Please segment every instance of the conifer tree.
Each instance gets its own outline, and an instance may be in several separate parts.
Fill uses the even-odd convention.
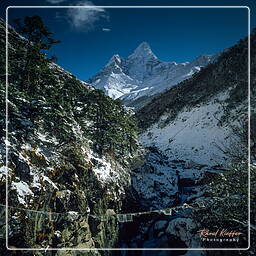
[[[21,85],[27,89],[40,85],[42,77],[46,70],[48,71],[48,64],[53,60],[50,58],[46,58],[46,51],[50,49],[53,44],[61,42],[58,40],[56,40],[51,37],[52,34],[44,24],[40,16],[35,15],[30,17],[26,16],[22,22],[19,18],[14,20],[15,27],[16,31],[27,39],[26,49],[26,53],[24,57],[23,76],[21,80]]]

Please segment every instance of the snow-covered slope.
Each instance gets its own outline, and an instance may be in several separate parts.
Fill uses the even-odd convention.
[[[165,62],[161,61],[155,56],[150,47],[146,42],[142,42],[128,58],[123,58],[118,55],[114,55],[103,69],[90,79],[87,81],[92,85],[99,89],[103,89],[107,95],[115,99],[120,98],[126,102],[135,100],[143,96],[150,96],[159,93],[184,80],[192,76],[196,72],[197,72],[203,67],[216,60],[218,54],[214,55],[202,55],[191,62],[180,63],[172,62]]]
[[[211,166],[218,165],[228,167],[229,163],[233,156],[239,154],[239,150],[247,150],[240,147],[235,148],[239,141],[237,131],[241,132],[242,128],[246,126],[248,111],[248,97],[247,54],[247,41],[244,39],[234,46],[228,49],[219,56],[217,61],[209,65],[189,79],[182,82],[157,96],[148,104],[136,112],[142,130],[141,141],[147,147],[154,146],[170,158],[170,160],[175,159],[186,161],[193,161],[199,164]]]
[[[228,123],[221,125],[219,121],[224,114],[225,105],[225,101],[228,97],[228,92],[217,95],[209,101],[192,108],[184,108],[173,121],[166,125],[164,123],[168,117],[168,114],[163,115],[159,121],[142,134],[141,140],[144,145],[151,146],[153,145],[165,152],[171,159],[181,159],[187,161],[193,161],[200,164],[211,165],[221,165],[227,163],[227,158],[223,151],[230,146],[233,129],[230,123]]]

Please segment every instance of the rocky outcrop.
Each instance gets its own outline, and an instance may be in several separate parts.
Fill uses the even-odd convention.
[[[205,194],[205,185],[210,183],[220,172],[211,167],[198,164],[194,162],[181,160],[171,160],[155,147],[149,147],[145,157],[145,163],[138,168],[133,170],[132,175],[132,187],[136,192],[136,196],[139,198],[142,208],[147,209],[164,209],[170,207],[176,206],[201,196]]]

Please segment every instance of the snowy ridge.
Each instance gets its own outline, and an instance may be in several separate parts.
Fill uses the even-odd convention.
[[[143,96],[150,96],[161,92],[192,76],[196,72],[200,71],[201,68],[216,60],[219,54],[211,55],[201,55],[191,62],[178,63],[174,62],[164,62],[159,60],[152,51],[148,43],[142,42],[128,58],[123,58],[116,54],[109,61],[105,67],[88,81],[91,85],[96,87],[96,88],[104,90],[107,95],[115,99],[119,98],[125,101],[131,101],[139,98]]]

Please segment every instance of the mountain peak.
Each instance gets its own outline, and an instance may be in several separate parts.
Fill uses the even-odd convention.
[[[140,58],[151,57],[156,58],[156,57],[152,51],[150,45],[146,42],[142,42],[134,51],[129,57],[130,58]]]
[[[121,63],[121,59],[119,55],[118,54],[114,54],[116,55],[113,55],[109,61],[106,66],[109,66],[113,64],[116,65],[114,64],[119,65]]]
[[[155,56],[147,42],[141,42],[138,46],[128,58],[122,58],[118,55],[113,55],[105,67],[88,81],[97,88],[104,89],[107,94],[108,95],[113,98],[120,98],[126,102],[134,101],[143,96],[151,97],[153,95],[159,93],[184,80],[192,76],[196,72],[213,61],[213,58],[207,54],[200,56],[192,62],[183,63],[169,62],[164,62],[160,60]]]
[[[136,49],[136,50],[139,49],[146,49],[151,50],[150,45],[146,42],[145,41],[141,43]]]
[[[219,53],[211,55],[209,54],[202,54],[194,59],[191,63],[191,65],[204,66],[208,65],[208,64],[213,62],[218,58],[219,54]]]

